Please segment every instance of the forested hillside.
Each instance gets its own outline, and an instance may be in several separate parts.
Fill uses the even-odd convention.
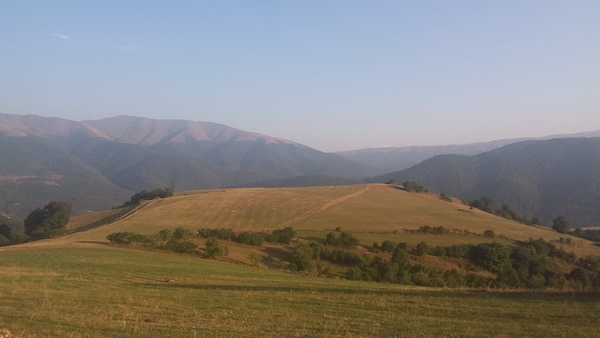
[[[551,225],[553,218],[563,215],[575,226],[600,225],[600,138],[571,138],[542,141],[528,141],[512,144],[493,151],[474,156],[448,155],[437,156],[409,169],[380,176],[371,180],[375,182],[385,182],[393,179],[397,182],[414,181],[427,187],[430,191],[450,194],[466,200],[472,200],[485,196],[489,196],[498,207],[505,203],[528,218],[537,217],[544,225]]]

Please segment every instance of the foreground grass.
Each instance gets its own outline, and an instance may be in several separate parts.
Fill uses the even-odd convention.
[[[551,337],[600,336],[600,324],[596,316],[600,311],[599,297],[595,294],[459,291],[404,287],[400,286],[308,277],[161,253],[108,248],[40,248],[0,250],[0,328],[5,327],[20,336],[121,337],[283,336],[497,336],[504,337],[527,336]]]

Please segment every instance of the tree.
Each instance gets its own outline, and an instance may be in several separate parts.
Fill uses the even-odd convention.
[[[325,242],[328,245],[336,245],[337,243],[337,237],[335,233],[334,232],[330,232],[326,235]]]
[[[2,236],[8,240],[12,238],[12,228],[7,224],[3,222],[0,222],[0,236]]]
[[[174,239],[176,239],[180,240],[189,238],[192,236],[192,232],[189,230],[182,227],[179,227],[174,230],[173,235],[172,235]]]
[[[219,244],[215,237],[211,237],[206,240],[206,246],[205,251],[207,255],[211,258],[219,257],[220,256],[224,256],[228,254],[228,250],[227,246],[223,246]]]
[[[485,237],[494,238],[495,236],[495,232],[492,230],[484,230],[484,235]]]
[[[296,248],[293,252],[290,258],[290,268],[294,270],[299,271],[309,270],[313,268],[314,264],[313,260],[314,252],[313,248],[308,246],[302,245]]]
[[[493,202],[491,198],[486,196],[483,196],[479,199],[473,200],[470,204],[470,206],[481,210],[495,215],[496,211]]]
[[[423,241],[419,243],[418,243],[415,249],[415,253],[417,256],[421,256],[425,255],[429,253],[429,244]]]
[[[381,251],[386,252],[392,252],[396,248],[396,244],[390,240],[385,240],[384,242],[383,240],[381,247]]]
[[[153,190],[149,192],[145,190],[135,194],[130,198],[130,200],[125,202],[124,205],[131,205],[138,204],[142,200],[151,200],[155,198],[165,198],[173,196],[174,190],[171,186],[166,188],[158,188]]]
[[[440,195],[440,199],[441,199],[448,202],[452,202],[452,198],[448,195],[447,194],[442,192]]]
[[[37,208],[29,214],[27,218],[24,221],[25,229],[25,233],[30,236],[39,237],[47,237],[60,231],[69,221],[72,209],[70,205],[63,201],[52,201],[46,205],[43,209]]]
[[[398,263],[401,268],[404,268],[410,266],[409,257],[409,255],[407,251],[399,247],[396,247],[392,256],[391,261],[391,262]]]
[[[497,273],[505,271],[510,265],[510,251],[503,245],[494,241],[493,243],[482,243],[470,248],[469,256],[471,262],[480,266],[492,272]]]
[[[552,229],[560,233],[564,234],[569,233],[570,225],[568,221],[566,220],[564,216],[559,216],[553,220],[553,222]]]
[[[293,227],[287,227],[283,229],[281,229],[273,230],[271,235],[268,237],[268,241],[271,242],[279,243],[284,244],[290,244],[294,237],[295,237],[296,233]]]
[[[404,189],[409,192],[419,192],[417,193],[424,192],[428,192],[428,190],[423,186],[413,181],[407,181],[403,183],[403,185]]]

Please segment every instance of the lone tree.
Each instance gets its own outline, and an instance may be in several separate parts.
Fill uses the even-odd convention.
[[[564,216],[559,216],[553,220],[553,222],[552,229],[560,233],[564,234],[569,233],[570,225],[569,223]]]
[[[221,256],[225,256],[228,254],[228,250],[227,246],[223,246],[219,244],[215,237],[209,237],[206,241],[206,246],[205,251],[207,255],[211,258],[213,258]]]
[[[56,233],[63,228],[68,222],[70,218],[72,210],[71,206],[67,202],[61,201],[52,201],[43,208],[37,208],[29,214],[27,218],[24,221],[25,233],[30,236],[41,238],[50,236]]]

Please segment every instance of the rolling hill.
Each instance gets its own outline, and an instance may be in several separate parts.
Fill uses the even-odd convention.
[[[123,116],[93,121],[76,122],[57,118],[0,114],[0,150],[3,160],[0,166],[0,211],[23,218],[32,210],[54,199],[66,200],[72,204],[76,213],[98,210],[119,205],[133,193],[158,187],[173,187],[177,190],[189,190],[238,186],[297,177],[322,175],[344,179],[355,179],[373,173],[369,168],[335,154],[329,154],[289,141],[249,132],[214,123],[173,120],[156,120]]]
[[[490,196],[498,208],[505,203],[528,218],[535,216],[544,224],[551,225],[554,218],[561,215],[566,217],[574,226],[590,226],[600,224],[600,210],[598,202],[600,198],[600,138],[569,138],[542,141],[526,141],[513,144],[475,156],[445,155],[436,156],[409,169],[376,177],[372,182],[385,182],[392,179],[397,182],[416,181],[436,193],[444,192],[465,200],[472,200],[485,196]]]
[[[191,335],[197,332],[210,336],[235,335],[322,335],[326,326],[327,334],[348,336],[393,335],[400,331],[414,335],[443,336],[447,335],[486,336],[502,333],[517,336],[567,335],[582,326],[578,333],[592,336],[596,328],[587,324],[594,320],[597,293],[522,290],[510,292],[491,289],[437,288],[345,280],[347,266],[320,259],[316,268],[304,275],[289,273],[288,264],[293,250],[322,242],[327,233],[337,228],[355,234],[360,241],[359,247],[344,250],[349,253],[377,255],[386,262],[392,257],[389,253],[371,251],[373,242],[404,242],[413,248],[427,241],[431,246],[496,245],[526,249],[517,252],[536,252],[533,246],[523,247],[523,242],[541,238],[567,251],[580,255],[600,256],[600,248],[587,241],[556,233],[546,228],[524,225],[469,208],[457,200],[448,202],[431,193],[410,193],[394,185],[371,184],[361,185],[266,189],[262,188],[222,189],[180,192],[171,197],[146,201],[136,206],[108,210],[74,217],[69,224],[71,235],[0,248],[0,264],[4,267],[0,279],[0,307],[12,310],[0,312],[0,319],[6,328],[27,336],[104,335],[108,336]],[[202,248],[191,255],[169,253],[160,249],[141,250],[143,246],[108,245],[106,235],[116,232],[154,234],[163,229],[185,228],[192,232],[189,239],[201,244],[203,240],[194,235],[198,228],[230,228],[236,231],[269,231],[288,226],[298,229],[296,239],[289,245],[264,244],[257,246],[228,242],[229,255],[213,260],[203,259]],[[411,270],[416,277],[432,268],[463,275],[494,277],[491,273],[457,258],[432,255],[410,255]],[[575,263],[544,256],[543,264],[567,276]],[[454,231],[443,234],[418,233],[422,225],[443,226]],[[497,234],[494,238],[482,234],[491,229]],[[320,255],[331,247],[321,245]],[[575,239],[568,245],[561,238]],[[252,257],[260,258],[259,264]]]
[[[195,233],[199,228],[230,228],[236,231],[267,231],[291,226],[298,231],[300,237],[324,237],[326,232],[339,228],[351,232],[368,245],[376,241],[382,242],[387,239],[415,244],[425,240],[436,245],[462,244],[500,241],[508,244],[518,241],[540,238],[556,243],[559,238],[565,236],[542,227],[529,226],[485,213],[476,209],[472,210],[457,200],[447,203],[434,194],[409,193],[395,186],[378,184],[334,186],[292,188],[255,188],[223,189],[181,192],[170,198],[151,200],[139,206],[137,210],[122,212],[117,209],[107,212],[76,217],[72,220],[71,229],[93,223],[100,226],[59,238],[30,243],[29,245],[58,245],[95,242],[107,242],[106,237],[109,233],[126,231],[152,235],[165,228],[173,229],[183,227]],[[413,233],[423,225],[442,226],[448,229],[467,230],[471,235],[448,234],[443,236]],[[577,245],[565,246],[566,250],[575,252],[579,255],[593,254],[600,255],[600,248],[580,239],[576,239]],[[492,230],[498,235],[495,239],[483,237],[484,230]]]

